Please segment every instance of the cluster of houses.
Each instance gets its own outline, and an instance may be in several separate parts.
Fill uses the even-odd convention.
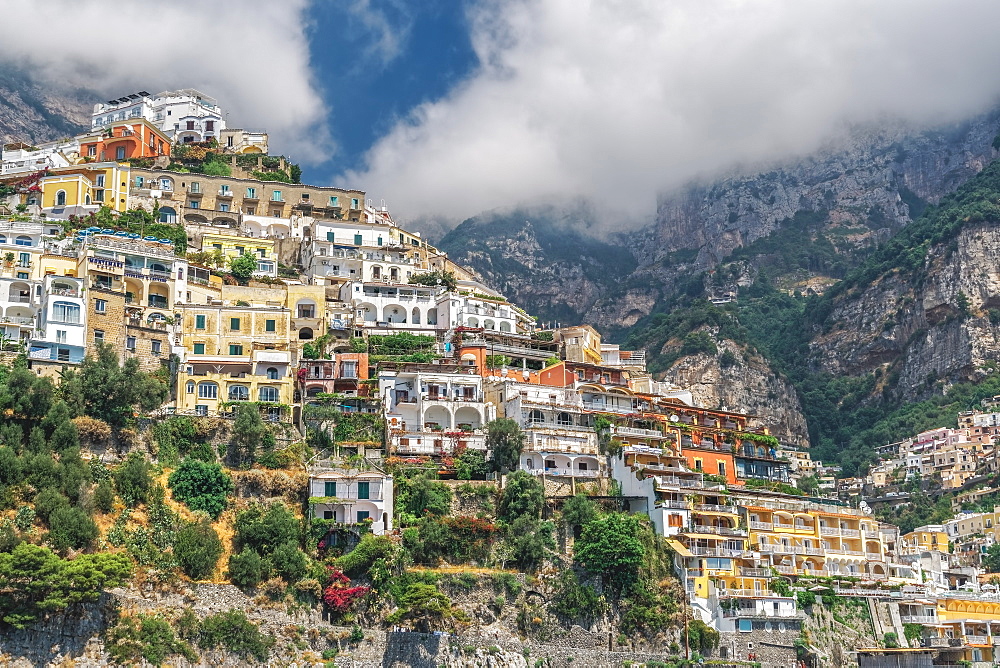
[[[969,536],[994,533],[996,512],[956,518],[957,523],[900,536],[898,527],[877,521],[868,505],[793,493],[789,485],[802,476],[828,473],[806,450],[779,443],[755,416],[696,406],[689,391],[652,378],[642,351],[624,351],[587,325],[549,329],[420,237],[398,225],[384,205],[376,205],[358,190],[273,181],[256,169],[270,163],[266,134],[227,128],[217,103],[198,91],[142,92],[95,106],[91,132],[46,146],[7,145],[2,153],[0,227],[0,349],[26,352],[35,373],[54,375],[108,343],[123,360],[135,357],[146,371],[170,365],[176,379],[166,413],[226,417],[241,403],[253,403],[268,419],[330,432],[332,444],[349,450],[367,464],[353,468],[315,467],[310,478],[310,508],[315,518],[393,533],[393,480],[377,462],[393,457],[435,462],[446,475],[462,451],[487,449],[487,424],[498,418],[514,419],[526,436],[518,467],[541,480],[549,497],[619,494],[632,512],[645,513],[675,551],[675,565],[698,615],[718,629],[759,637],[799,631],[803,614],[785,584],[883,599],[898,611],[888,623],[906,647],[903,623],[923,624],[917,644],[961,652],[960,660],[993,661],[993,626],[1000,608],[991,584],[947,548]],[[934,430],[888,452],[872,476],[941,474],[942,480],[967,482],[979,462],[993,456],[992,438],[1000,426],[995,413],[953,430]],[[105,206],[118,213],[144,208],[161,224],[184,226],[186,249],[177,240],[79,222]],[[186,144],[211,146],[231,164],[230,177],[171,169],[171,154]],[[378,432],[336,442],[337,415],[375,415]],[[248,255],[257,265],[249,281],[236,281],[225,268]]]

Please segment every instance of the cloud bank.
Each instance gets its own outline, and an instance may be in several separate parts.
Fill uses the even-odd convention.
[[[0,44],[0,62],[7,61],[24,67],[54,85],[94,89],[111,98],[143,89],[153,93],[168,89],[195,88],[219,100],[231,127],[268,130],[272,148],[307,163],[324,159],[333,142],[324,126],[326,110],[310,74],[308,44],[305,33],[308,17],[307,0],[175,0],[160,4],[136,1],[112,2],[97,0],[7,0],[2,5],[5,29]]]
[[[811,153],[850,124],[869,123],[891,118],[921,126],[958,120],[995,104],[1000,88],[995,69],[1000,53],[995,27],[1000,24],[1000,4],[988,1],[846,0],[834,3],[685,0],[483,0],[469,13],[474,45],[480,64],[475,74],[444,98],[418,107],[369,151],[365,168],[342,175],[337,182],[358,183],[404,218],[445,217],[455,221],[491,208],[548,199],[584,197],[608,211],[635,216],[652,215],[657,193],[734,167]]]

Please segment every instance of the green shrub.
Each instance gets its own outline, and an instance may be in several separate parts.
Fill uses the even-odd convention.
[[[603,611],[604,601],[592,586],[581,584],[575,572],[571,569],[566,569],[560,576],[557,583],[557,589],[552,598],[551,609],[557,614],[570,620],[585,619],[592,619]]]
[[[231,652],[244,657],[252,657],[261,662],[266,662],[275,639],[262,635],[257,625],[249,621],[244,613],[238,610],[231,610],[207,617],[201,622],[198,643],[202,648],[211,649],[221,646]]]
[[[174,546],[174,555],[183,572],[195,581],[208,577],[214,570],[217,562],[223,551],[223,545],[216,532],[207,521],[185,524],[177,533]]]
[[[48,542],[58,551],[64,551],[71,548],[79,550],[88,547],[99,534],[98,527],[91,517],[79,507],[62,506],[53,511],[49,518],[48,522],[50,529],[46,537]]]
[[[107,632],[105,645],[110,656],[115,663],[123,665],[131,665],[138,664],[142,658],[155,665],[161,665],[168,656],[178,654],[184,656],[188,662],[197,662],[197,655],[187,643],[175,637],[174,630],[167,621],[160,616],[140,614],[134,617],[130,616],[121,618],[116,625]]]
[[[153,484],[150,464],[140,453],[131,453],[124,462],[115,471],[113,475],[117,491],[128,506],[146,502]]]
[[[252,587],[264,581],[269,575],[269,565],[253,548],[244,548],[241,552],[234,554],[229,557],[227,578],[234,584],[241,587]]]
[[[294,542],[286,542],[275,549],[271,555],[270,560],[273,570],[287,582],[292,583],[299,581],[304,577],[308,569],[307,558]]]
[[[173,497],[195,511],[203,511],[216,519],[225,508],[227,497],[235,488],[231,478],[224,472],[219,464],[188,458],[169,477],[168,484],[172,491]]]
[[[97,486],[94,493],[94,501],[95,507],[103,513],[109,513],[113,510],[115,495],[113,485],[110,480],[103,480]]]

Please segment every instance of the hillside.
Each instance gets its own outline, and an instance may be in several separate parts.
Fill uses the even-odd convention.
[[[35,81],[27,72],[13,65],[0,64],[0,144],[16,141],[36,143],[67,137],[89,127],[92,105],[101,100],[96,92],[68,87],[55,87]]]

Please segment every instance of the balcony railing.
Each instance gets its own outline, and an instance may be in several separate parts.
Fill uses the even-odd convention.
[[[749,523],[750,528],[754,530],[771,531],[773,527],[773,524],[769,522],[751,521]]]
[[[773,575],[770,569],[762,568],[739,568],[738,574],[743,577],[761,577],[765,578],[770,577]]]
[[[708,547],[693,546],[688,548],[691,553],[697,556],[722,557],[737,557],[743,554],[743,550],[735,550],[730,548]]]
[[[713,504],[694,504],[693,510],[698,511],[718,512],[736,514],[738,510],[733,506],[728,506]]]
[[[578,470],[563,468],[547,468],[541,469],[530,469],[528,472],[533,475],[539,476],[544,475],[568,477],[597,477],[599,473],[597,470]]]
[[[965,638],[966,643],[973,645],[984,645],[988,644],[988,637],[980,635],[966,635]]]

